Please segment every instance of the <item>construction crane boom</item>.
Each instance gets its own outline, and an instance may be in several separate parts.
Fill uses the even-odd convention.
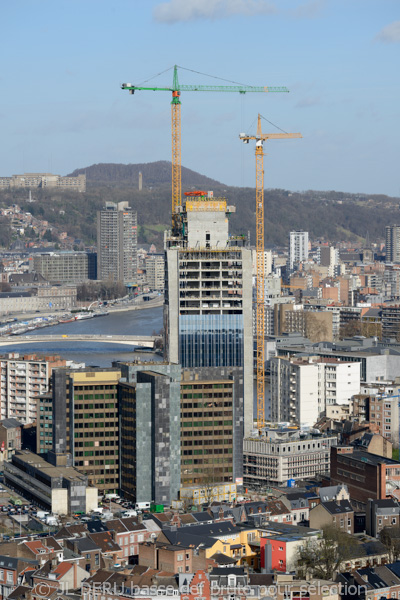
[[[128,89],[132,94],[136,91],[171,91],[169,92],[178,91],[187,91],[220,92],[237,92],[241,93],[254,92],[288,92],[287,87],[252,86],[245,86],[241,85],[231,86],[220,86],[198,85],[189,85],[179,84],[178,88],[174,90],[174,87],[153,87],[135,86],[129,83],[123,83],[121,86],[122,89]]]
[[[224,92],[237,92],[243,94],[250,92],[286,92],[290,91],[286,87],[250,86],[241,85],[227,86],[205,85],[180,85],[178,79],[177,64],[174,68],[172,87],[162,87],[136,86],[129,83],[122,83],[121,88],[128,91],[133,94],[137,91],[167,91],[172,92],[171,113],[172,143],[172,228],[176,233],[177,225],[177,209],[181,202],[181,105],[180,96],[182,91]]]
[[[277,133],[263,134],[261,126],[261,116],[259,113],[257,127],[257,134],[252,136],[241,133],[238,137],[245,143],[249,143],[250,140],[256,140],[256,146],[255,154],[256,160],[256,374],[257,396],[257,428],[261,432],[265,426],[265,358],[264,354],[265,322],[265,279],[263,254],[265,246],[264,241],[264,192],[263,141],[270,139],[302,138],[301,133]]]

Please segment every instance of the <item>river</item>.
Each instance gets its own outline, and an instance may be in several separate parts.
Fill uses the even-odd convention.
[[[60,324],[44,329],[38,329],[29,333],[30,337],[45,334],[64,335],[74,334],[107,335],[151,335],[155,332],[159,333],[162,328],[162,307],[158,307],[140,310],[129,310],[118,312],[111,312],[106,316]],[[139,358],[143,360],[162,360],[159,356],[152,353],[132,352],[132,347],[121,344],[112,344],[105,342],[41,342],[29,344],[18,344],[18,337],[16,336],[14,345],[0,349],[0,353],[17,352],[21,354],[36,353],[51,355],[56,354],[61,356],[67,360],[72,360],[76,362],[84,362],[88,366],[110,367],[113,360],[127,361]]]

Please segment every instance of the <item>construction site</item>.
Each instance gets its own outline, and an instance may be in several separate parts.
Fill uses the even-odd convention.
[[[171,229],[165,233],[166,270],[164,320],[166,358],[171,362],[181,364],[183,368],[201,369],[202,378],[207,378],[207,369],[233,369],[239,375],[233,426],[235,443],[234,456],[234,482],[243,483],[243,438],[251,438],[253,444],[265,445],[265,275],[264,256],[265,242],[264,219],[264,142],[268,140],[301,138],[301,133],[263,133],[259,113],[255,135],[240,133],[239,138],[243,143],[255,142],[256,189],[255,197],[257,274],[253,282],[251,249],[246,236],[229,236],[229,216],[237,209],[229,205],[226,198],[214,198],[213,192],[200,190],[187,192],[182,196],[181,171],[181,91],[236,92],[242,94],[249,92],[288,92],[285,87],[278,88],[243,86],[223,86],[179,85],[177,69],[175,65],[172,87],[146,87],[123,83],[122,88],[133,94],[138,90],[167,91],[172,92],[171,111],[172,182]],[[254,393],[254,379],[256,383],[256,419],[253,413]],[[256,340],[253,339],[253,310],[256,318]]]

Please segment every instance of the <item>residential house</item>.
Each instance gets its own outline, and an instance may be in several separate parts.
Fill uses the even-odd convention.
[[[138,562],[139,548],[139,544],[152,538],[152,536],[157,537],[157,533],[154,532],[147,529],[144,523],[138,523],[136,519],[132,518],[125,518],[121,519],[113,519],[105,523],[108,530],[113,532],[115,541],[120,547],[122,551],[122,555],[121,558],[133,564]],[[157,527],[158,531],[161,530]]]
[[[101,557],[101,547],[97,544],[88,536],[79,537],[70,539],[64,539],[64,545],[75,553],[80,555],[84,560],[81,565],[88,573],[93,574],[102,566]]]
[[[157,539],[158,542],[163,542],[190,548],[206,547],[205,557],[209,558],[218,551],[232,558],[237,559],[239,565],[247,565],[257,568],[258,562],[258,553],[257,546],[253,543],[258,539],[259,535],[257,527],[250,525],[234,525],[227,521],[213,523],[210,525],[202,525],[181,527],[174,531],[163,530]]]
[[[82,582],[86,579],[88,575],[87,571],[75,563],[71,563],[67,561],[61,562],[55,566],[53,566],[51,560],[40,569],[32,574],[29,580],[32,586],[32,587],[41,582],[51,587],[52,587],[56,581],[58,585],[58,591],[65,593],[81,587]]]
[[[100,549],[103,561],[104,560],[105,562],[108,558],[110,566],[120,562],[123,553],[121,547],[114,541],[113,536],[113,532],[109,531],[105,532],[91,533],[87,535]]]
[[[32,566],[32,564],[22,559],[2,554],[0,557],[0,600],[5,600],[9,595],[22,581],[22,576],[21,574],[25,568]]]
[[[305,544],[308,540],[317,540],[320,533],[320,531],[306,527],[271,523],[264,528],[260,530],[260,536],[259,540],[260,546],[260,568],[268,572],[277,571],[286,573],[295,569],[299,548]]]
[[[374,537],[378,537],[381,530],[387,527],[400,527],[400,504],[395,500],[391,498],[375,500],[369,500],[366,509],[366,533]]]
[[[322,502],[311,510],[309,517],[310,527],[317,529],[321,529],[327,526],[333,526],[344,532],[351,534],[354,534],[354,511],[348,500],[342,500],[338,502],[331,501],[329,502]]]

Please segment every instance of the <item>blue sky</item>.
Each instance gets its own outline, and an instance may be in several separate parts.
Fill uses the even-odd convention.
[[[182,165],[230,185],[255,186],[254,144],[244,145],[238,139],[239,132],[254,133],[257,113],[287,132],[302,132],[303,139],[265,142],[265,187],[298,190],[316,189],[400,195],[400,2],[396,0],[18,0],[3,4],[0,48],[3,59],[0,73],[1,175],[34,171],[66,174],[75,169],[102,162],[140,163],[171,159],[170,92],[139,92],[132,96],[119,88],[122,82],[140,83],[176,64],[191,70],[250,85],[288,86],[290,94],[182,93]],[[220,83],[197,73],[183,70],[179,72],[180,83]],[[154,86],[172,85],[171,70],[152,80]],[[265,133],[278,131],[265,120],[262,127]]]

